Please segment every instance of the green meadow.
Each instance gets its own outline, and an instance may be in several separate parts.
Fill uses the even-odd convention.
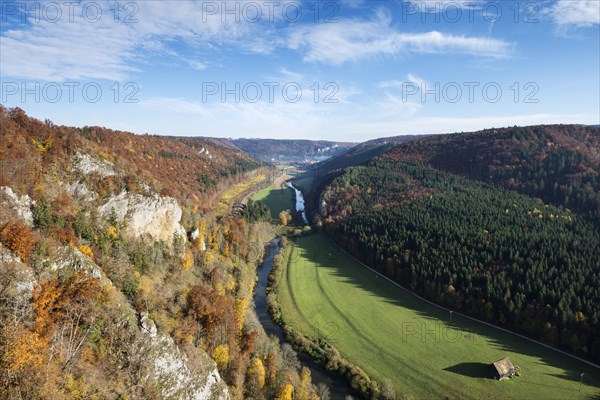
[[[292,199],[293,193],[292,189],[288,187],[283,183],[279,183],[270,186],[259,191],[253,196],[252,200],[257,201],[261,201],[269,207],[271,211],[271,215],[273,219],[278,219],[281,211],[293,209]]]
[[[290,241],[286,254],[287,266],[278,294],[285,321],[313,339],[322,338],[336,347],[348,359],[365,370],[370,376],[379,381],[390,378],[398,394],[410,395],[417,399],[557,399],[600,399],[600,370],[556,351],[498,329],[449,313],[418,298],[387,281],[381,276],[367,269],[345,253],[325,234],[315,234]],[[491,363],[508,356],[514,364],[520,368],[521,376],[503,381],[494,380]],[[269,202],[275,204],[274,211],[287,207],[273,197]],[[583,373],[583,384],[579,384]]]

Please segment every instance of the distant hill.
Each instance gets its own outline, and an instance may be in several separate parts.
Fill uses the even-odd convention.
[[[335,170],[353,165],[357,165],[390,149],[396,144],[407,143],[425,137],[416,135],[404,135],[398,136],[374,139],[358,144],[328,159],[321,162],[314,167],[320,175],[325,175]]]
[[[378,138],[369,140],[362,143],[360,145],[368,146],[390,144],[400,144],[409,142],[426,137],[430,135],[400,135],[396,136]]]
[[[409,135],[397,136],[370,140],[356,145],[332,157],[311,166],[306,173],[295,180],[295,184],[304,192],[307,209],[316,209],[318,198],[326,183],[342,172],[345,168],[363,163],[393,148],[398,144],[405,143],[422,138],[425,136]]]
[[[223,139],[222,142],[228,145],[232,145],[244,151],[255,158],[268,162],[287,161],[301,162],[306,161],[319,161],[336,155],[341,153],[355,145],[355,143],[324,141],[300,140],[291,139],[287,140],[271,139]]]

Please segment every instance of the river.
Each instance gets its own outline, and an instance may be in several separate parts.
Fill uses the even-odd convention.
[[[295,200],[296,204],[295,205],[296,211],[301,212],[304,223],[307,224],[309,223],[305,210],[305,204],[302,192],[293,185],[292,183],[288,181],[287,186],[291,188],[295,191]]]
[[[266,246],[263,263],[258,270],[258,282],[255,291],[254,300],[257,316],[267,335],[273,335],[277,337],[282,344],[287,342],[284,335],[283,329],[273,321],[268,311],[266,297],[266,288],[268,284],[268,277],[272,268],[275,255],[279,252],[279,239],[275,239],[270,244]],[[310,368],[313,384],[325,383],[329,388],[332,400],[344,400],[347,395],[351,395],[351,390],[345,380],[338,376],[328,372],[321,366],[315,363],[310,356],[303,353],[298,353],[298,358],[302,365]]]

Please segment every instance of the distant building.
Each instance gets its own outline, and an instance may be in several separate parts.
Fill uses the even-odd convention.
[[[516,369],[508,357],[500,360],[493,363],[493,366],[495,370],[496,374],[495,378],[500,380],[512,377],[516,373]]]

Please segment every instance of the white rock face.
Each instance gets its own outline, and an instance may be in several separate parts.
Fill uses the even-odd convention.
[[[139,317],[139,323],[141,331],[153,338],[157,336],[158,332],[155,324],[151,319],[150,320],[147,312],[142,312]]]
[[[68,193],[75,197],[82,199],[86,201],[93,201],[96,197],[96,193],[90,190],[85,183],[79,182],[77,181],[67,185],[67,189]]]
[[[75,157],[74,164],[74,168],[79,171],[85,175],[88,175],[92,173],[98,173],[102,178],[106,177],[116,175],[115,166],[110,162],[105,160],[101,160],[94,157],[88,154],[78,151]]]
[[[176,346],[172,338],[162,334],[158,334],[154,322],[148,318],[147,314],[143,313],[139,318],[141,331],[145,334],[138,357],[142,357],[151,363],[150,368],[151,372],[148,378],[157,382],[160,388],[163,399],[192,400],[225,400],[229,398],[226,384],[221,379],[214,361],[205,353],[201,352],[201,360],[197,360],[196,367],[193,372],[189,369],[187,356]]]
[[[66,246],[59,249],[58,256],[55,260],[52,261],[50,266],[52,270],[56,270],[65,268],[69,268],[75,270],[79,270],[98,279],[101,278],[102,274],[100,268],[96,265],[92,259],[82,253],[81,251],[74,247],[68,247]]]
[[[197,228],[195,228],[190,234],[190,240],[194,241],[195,240],[199,238],[200,234],[200,230]],[[206,244],[203,236],[200,240],[201,251],[205,251],[206,249]]]
[[[25,300],[29,301],[33,293],[34,285],[36,282],[34,274],[25,265],[21,264],[21,259],[0,243],[0,268],[5,268],[9,264],[17,264],[20,266],[16,271],[16,278],[9,286],[15,289],[14,295],[21,299],[11,299],[14,300]],[[9,295],[3,300],[10,299]],[[8,291],[5,295],[10,294]]]
[[[119,222],[125,222],[126,226],[125,233],[132,237],[148,237],[153,240],[158,241],[162,241],[171,244],[175,235],[179,235],[183,240],[187,239],[185,230],[179,223],[182,215],[182,211],[175,199],[168,197],[161,197],[155,194],[154,196],[144,196],[137,194],[132,194],[124,191],[117,196],[110,198],[108,202],[99,208],[99,213],[106,219],[114,211]]]
[[[33,220],[32,207],[35,203],[28,195],[18,196],[10,187],[6,187],[2,186],[0,189],[0,200],[3,200],[2,203],[13,209],[18,216],[30,227],[33,225]]]

